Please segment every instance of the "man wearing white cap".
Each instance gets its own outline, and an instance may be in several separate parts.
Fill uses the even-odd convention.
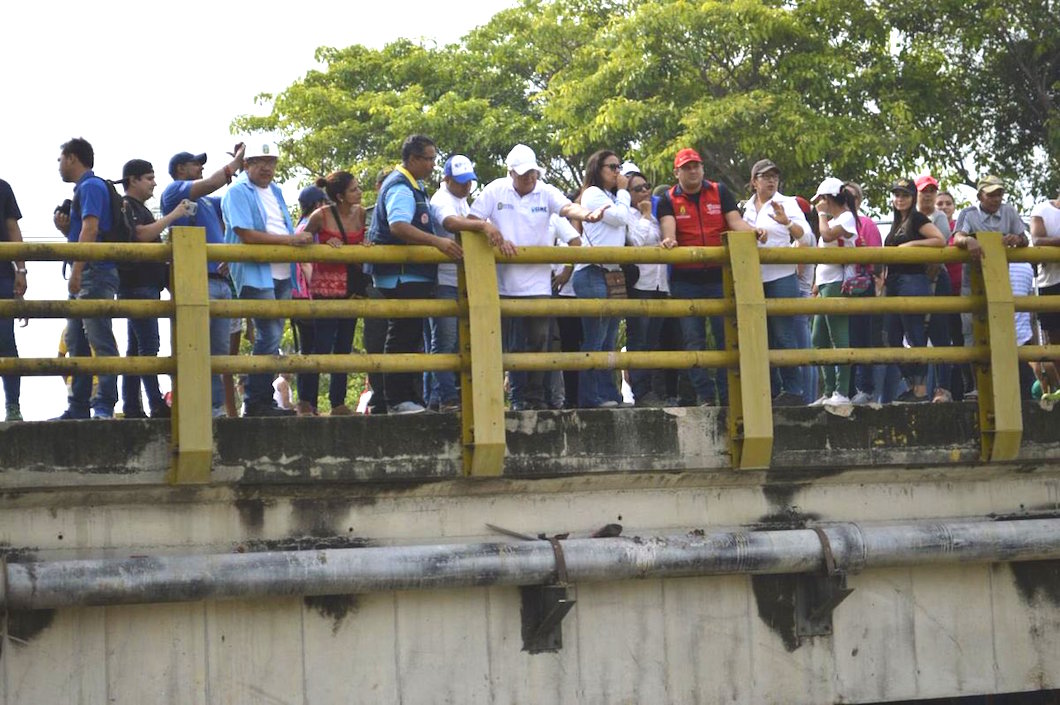
[[[593,211],[574,203],[555,187],[541,181],[545,171],[536,161],[536,155],[530,147],[519,143],[509,153],[505,161],[510,175],[491,182],[471,207],[471,216],[489,222],[516,246],[549,246],[553,244],[550,226],[551,214],[586,222],[600,222],[606,206]],[[501,297],[550,298],[552,289],[550,264],[498,264],[498,286]],[[513,318],[502,320],[505,352],[547,352],[549,340],[549,318]],[[544,398],[544,372],[513,372],[509,375],[511,406],[512,410],[547,409]]]
[[[228,244],[301,245],[311,244],[314,236],[307,232],[295,233],[281,190],[273,181],[278,159],[276,146],[259,141],[247,143],[244,159],[245,171],[222,198],[222,209],[226,226],[225,239]],[[238,298],[254,300],[271,300],[290,299],[295,263],[232,263],[231,270]],[[274,402],[272,382],[275,375],[271,372],[249,375],[244,397],[244,416],[285,416],[294,414],[294,410],[282,409]],[[253,348],[253,355],[274,355],[278,353],[284,325],[283,319],[257,318],[253,320],[257,331]]]

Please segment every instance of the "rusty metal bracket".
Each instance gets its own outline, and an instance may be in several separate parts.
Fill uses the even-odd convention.
[[[796,577],[795,602],[796,632],[798,637],[831,635],[833,631],[832,615],[837,606],[852,593],[853,589],[847,587],[846,574],[837,564],[830,541],[825,531],[819,527],[812,527],[822,546],[825,575],[800,575]]]

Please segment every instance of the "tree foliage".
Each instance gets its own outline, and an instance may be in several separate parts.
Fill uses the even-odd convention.
[[[855,3],[827,0],[522,0],[521,5],[499,13],[455,44],[441,47],[398,40],[378,50],[358,46],[319,49],[316,57],[323,65],[275,96],[261,96],[273,108],[267,117],[237,117],[232,129],[278,132],[285,150],[284,175],[319,175],[338,167],[355,169],[370,188],[375,172],[396,162],[403,137],[419,131],[434,136],[443,154],[468,153],[484,182],[502,174],[504,154],[518,141],[532,145],[550,169],[549,180],[566,189],[577,185],[586,156],[605,146],[636,162],[656,181],[671,180],[671,157],[679,147],[694,146],[704,155],[708,175],[742,192],[752,162],[768,156],[783,168],[786,192],[808,193],[827,174],[862,181],[878,204],[893,178],[931,170],[945,181],[972,184],[987,171],[1010,177],[1037,194],[1060,187],[1060,118],[1056,109],[1060,81],[1060,33],[1052,0],[938,0],[927,22],[921,2]]]

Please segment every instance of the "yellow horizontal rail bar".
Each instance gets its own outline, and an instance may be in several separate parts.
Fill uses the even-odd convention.
[[[374,299],[318,300],[237,300],[216,300],[210,302],[210,312],[213,317],[246,318],[395,318],[446,317],[461,316],[460,303],[450,300],[396,300]]]
[[[42,376],[75,374],[112,375],[123,374],[148,375],[173,374],[176,369],[175,359],[168,357],[140,357],[65,357],[43,358],[0,358],[0,374],[14,374],[26,376]]]
[[[1009,262],[1048,263],[1060,263],[1060,247],[1050,246],[1043,247],[1033,247],[1007,248],[1007,258]]]
[[[345,372],[365,372],[402,373],[432,371],[461,371],[460,355],[456,354],[365,354],[355,353],[348,355],[327,355],[217,356],[211,357],[211,368],[214,373],[227,374],[281,372],[303,373],[340,371]]]
[[[734,303],[720,299],[687,300],[683,299],[580,299],[572,297],[550,298],[500,299],[500,310],[503,317],[588,316],[636,316],[671,317],[727,315],[735,310]]]
[[[1030,312],[1034,313],[1055,312],[1060,312],[1060,296],[1023,296],[1021,297],[1014,297],[1014,307],[1017,312]]]
[[[1053,344],[1051,345],[1026,345],[1017,347],[1017,354],[1020,361],[1028,362],[1051,361],[1060,361],[1060,344]]]
[[[210,301],[210,312],[213,317],[310,318],[388,318],[455,317],[463,315],[459,303],[451,300],[406,300],[364,299],[336,300],[237,300]],[[537,299],[501,299],[500,310],[504,317],[585,316],[627,316],[672,317],[728,315],[734,311],[733,304],[724,300],[658,299],[584,299],[561,297]],[[766,299],[766,310],[769,315],[924,313],[939,314],[973,312],[983,309],[983,297],[941,296],[937,297],[879,297]],[[109,317],[114,318],[171,318],[175,308],[172,301],[129,300],[2,300],[0,304],[0,317],[67,318]],[[1043,312],[1060,310],[1060,297],[1016,297],[1016,307],[1018,311]]]
[[[503,357],[504,369],[518,371],[583,370],[600,369],[687,369],[691,367],[718,368],[738,365],[738,353],[733,351],[657,351],[653,352],[583,352],[549,353],[505,353]]]
[[[437,249],[429,246],[383,246],[334,248],[326,245],[293,246],[285,245],[254,245],[208,244],[206,248],[207,259],[211,261],[232,262],[325,262],[350,264],[363,263],[423,263],[434,264],[453,261]]]
[[[811,365],[876,364],[881,363],[950,363],[955,364],[975,362],[986,362],[989,358],[989,349],[984,346],[966,347],[870,348],[856,348],[775,350],[769,350],[769,361],[771,366],[784,367]]]
[[[985,304],[984,297],[960,296],[908,296],[906,297],[838,297],[830,298],[766,299],[765,306],[768,315],[779,316],[825,314],[823,315],[907,313],[926,314],[945,314],[981,311]]]
[[[122,318],[169,318],[173,316],[175,307],[172,301],[135,300],[3,300],[0,303],[0,318],[14,318],[18,317],[37,318],[86,318],[99,317]]]
[[[953,247],[932,248],[928,247],[901,248],[897,247],[803,248],[784,247],[782,248],[759,248],[759,255],[761,264],[804,264],[808,263],[849,264],[865,263],[882,264],[939,264],[972,261],[966,250]]]
[[[727,262],[727,250],[723,247],[677,247],[669,250],[659,247],[519,247],[515,257],[506,257],[495,251],[497,263],[542,264],[563,263],[567,264],[590,263],[630,264],[641,263],[660,263],[669,264],[708,263],[720,265]]]
[[[66,242],[44,243],[12,243],[2,242],[0,246],[0,260],[49,261],[109,261],[162,262],[169,261],[172,257],[171,245],[165,244],[143,243],[70,243]]]

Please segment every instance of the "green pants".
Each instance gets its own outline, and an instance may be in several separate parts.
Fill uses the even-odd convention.
[[[811,338],[814,349],[843,348],[850,348],[848,315],[814,315]],[[829,396],[838,389],[842,394],[848,393],[850,380],[850,365],[826,365],[822,366],[824,385],[824,395]],[[821,298],[841,297],[841,281],[822,285],[818,288]]]

